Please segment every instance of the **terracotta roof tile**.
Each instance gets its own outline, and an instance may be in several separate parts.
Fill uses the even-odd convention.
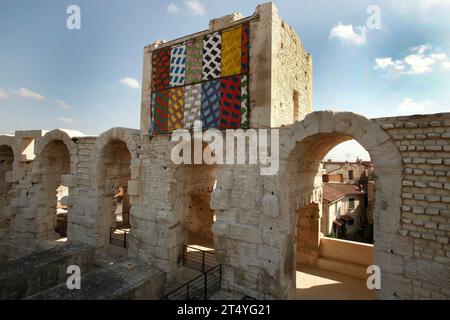
[[[345,196],[352,195],[356,195],[361,194],[359,187],[351,184],[337,183],[324,183],[323,186],[323,199],[330,202],[333,202]]]

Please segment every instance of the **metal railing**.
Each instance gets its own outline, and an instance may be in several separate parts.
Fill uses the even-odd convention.
[[[129,238],[128,233],[130,233],[126,230],[114,227],[110,227],[110,244],[121,247],[127,249],[128,247],[128,242]]]
[[[202,250],[192,246],[184,245],[183,248],[183,265],[189,268],[199,271],[203,273],[217,266],[217,262],[214,251],[213,252]]]
[[[216,293],[221,289],[221,282],[222,274],[221,265],[216,265],[216,266],[203,273],[197,277],[180,287],[174,290],[168,294],[161,298],[161,300],[208,300]]]

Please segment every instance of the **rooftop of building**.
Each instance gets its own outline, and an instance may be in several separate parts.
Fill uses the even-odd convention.
[[[338,165],[342,166],[347,165],[363,165],[367,167],[371,166],[373,165],[371,161],[358,160],[354,162],[344,161],[333,161],[329,159],[327,161],[323,161],[324,164],[331,165]]]
[[[355,185],[343,183],[329,183],[325,182],[323,185],[323,199],[331,203],[343,198],[346,196],[356,195],[360,195],[361,191],[359,187]]]

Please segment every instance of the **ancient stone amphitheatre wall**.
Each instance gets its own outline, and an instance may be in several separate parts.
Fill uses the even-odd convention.
[[[170,153],[173,145],[168,136],[159,136],[149,140],[136,130],[118,128],[112,129],[98,137],[71,138],[62,131],[53,131],[35,139],[35,157],[27,162],[30,169],[24,172],[19,165],[13,165],[13,170],[4,174],[4,182],[11,183],[10,199],[4,213],[9,219],[8,232],[1,235],[18,257],[47,247],[48,239],[41,226],[48,224],[48,210],[44,200],[54,195],[45,190],[49,176],[54,177],[63,153],[70,158],[70,171],[60,171],[62,184],[69,188],[69,195],[62,200],[69,208],[68,241],[93,245],[99,254],[108,244],[109,220],[104,208],[113,192],[102,187],[102,183],[112,177],[126,178],[131,202],[131,230],[128,256],[145,261],[150,261],[166,273],[169,280],[180,266],[182,246],[186,244],[189,225],[188,213],[196,208],[192,201],[211,193],[210,209],[215,211],[216,219],[212,227],[216,254],[223,267],[223,288],[261,298],[292,298],[294,293],[295,267],[299,252],[307,252],[314,261],[313,239],[304,239],[310,251],[301,249],[302,244],[297,225],[300,210],[321,201],[321,190],[318,175],[319,162],[331,147],[352,137],[368,150],[374,163],[377,193],[374,215],[375,227],[375,263],[382,268],[382,286],[376,296],[381,299],[449,298],[450,220],[450,114],[386,118],[370,120],[350,112],[312,112],[302,121],[280,130],[280,170],[276,176],[261,176],[259,165],[179,166],[171,162]],[[2,147],[8,143],[20,158],[20,138],[0,137]],[[45,191],[49,197],[41,197]],[[51,155],[51,150],[59,151]]]

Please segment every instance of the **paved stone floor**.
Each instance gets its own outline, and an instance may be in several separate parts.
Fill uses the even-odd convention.
[[[297,289],[296,294],[296,299],[315,300],[373,300],[373,292],[367,289],[365,282],[365,280],[352,277],[345,275],[308,266],[300,266],[296,274]]]

